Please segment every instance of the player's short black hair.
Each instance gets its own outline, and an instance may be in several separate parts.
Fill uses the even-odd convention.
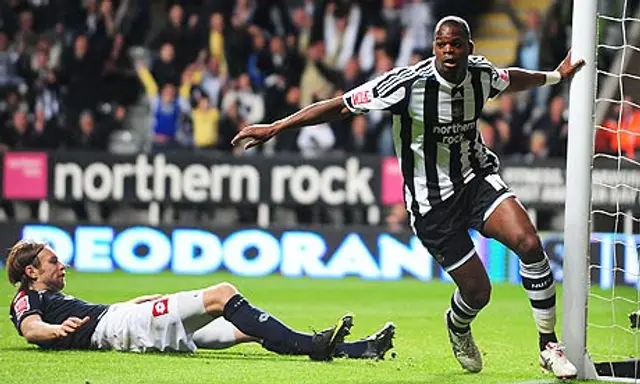
[[[458,26],[461,31],[465,34],[468,40],[471,40],[471,33],[470,28],[466,20],[460,17],[456,16],[446,16],[439,20],[435,27],[434,32],[434,37],[442,26],[446,24],[450,24]]]

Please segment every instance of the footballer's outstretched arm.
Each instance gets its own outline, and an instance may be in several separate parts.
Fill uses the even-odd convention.
[[[43,321],[40,315],[36,314],[31,314],[24,318],[20,324],[20,330],[23,336],[28,342],[33,343],[51,341],[56,339],[65,337],[75,332],[89,320],[89,316],[82,319],[75,317],[69,317],[61,324],[50,324]]]
[[[342,97],[336,97],[331,99],[320,101],[312,104],[287,117],[270,124],[257,124],[243,128],[232,140],[232,145],[235,145],[241,141],[246,139],[250,139],[243,148],[247,149],[262,144],[281,132],[287,129],[295,128],[329,122],[345,118],[353,114],[345,105]]]
[[[530,89],[546,85],[552,85],[571,78],[585,63],[583,58],[571,64],[571,53],[569,52],[565,58],[553,72],[533,71],[527,70],[520,68],[508,68],[510,84],[504,92],[516,92]]]

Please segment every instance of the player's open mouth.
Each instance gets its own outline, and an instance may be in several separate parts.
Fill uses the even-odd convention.
[[[443,66],[447,68],[455,68],[457,65],[457,60],[453,59],[447,59],[443,60]]]

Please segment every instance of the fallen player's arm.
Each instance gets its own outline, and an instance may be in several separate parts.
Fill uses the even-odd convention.
[[[88,321],[88,316],[82,319],[75,317],[70,317],[61,324],[50,324],[43,321],[40,315],[36,314],[32,314],[23,319],[20,325],[20,330],[24,338],[31,343],[45,342],[65,337],[73,333]]]
[[[505,91],[508,92],[515,92],[522,91],[546,85],[553,85],[565,80],[569,79],[586,63],[581,59],[572,64],[570,51],[565,58],[554,71],[549,72],[537,71],[533,71],[520,68],[508,68],[509,78],[509,85]]]

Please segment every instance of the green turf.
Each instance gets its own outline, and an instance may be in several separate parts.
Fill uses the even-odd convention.
[[[536,334],[524,292],[516,285],[499,285],[494,288],[492,302],[474,324],[474,333],[485,359],[485,370],[477,375],[464,374],[452,356],[443,324],[443,314],[454,286],[443,283],[423,283],[413,280],[394,282],[371,282],[354,279],[336,280],[286,279],[276,276],[261,278],[243,278],[221,274],[198,277],[168,275],[138,276],[120,273],[104,275],[72,273],[68,275],[68,293],[95,302],[114,302],[149,293],[163,293],[202,287],[224,280],[234,283],[253,303],[266,309],[290,325],[304,331],[326,328],[347,311],[356,314],[352,338],[366,336],[391,319],[398,327],[396,342],[396,358],[377,362],[339,359],[329,363],[312,362],[303,357],[281,357],[263,350],[257,345],[244,345],[221,351],[200,351],[194,355],[140,354],[112,352],[42,352],[27,344],[16,333],[7,315],[0,317],[0,383],[221,383],[490,383],[545,382],[550,376],[542,374],[537,366],[537,347]],[[601,353],[607,353],[613,341],[616,353],[624,356],[633,355],[635,348],[634,337],[625,331],[598,331],[589,343]],[[613,316],[610,302],[600,302],[590,311],[590,319],[595,323],[611,325]],[[6,282],[0,285],[0,310],[6,314],[13,290]],[[626,313],[635,306],[617,301],[615,317],[621,328],[626,328]],[[615,294],[636,301],[636,290],[618,289]],[[609,298],[612,292],[598,292]]]

